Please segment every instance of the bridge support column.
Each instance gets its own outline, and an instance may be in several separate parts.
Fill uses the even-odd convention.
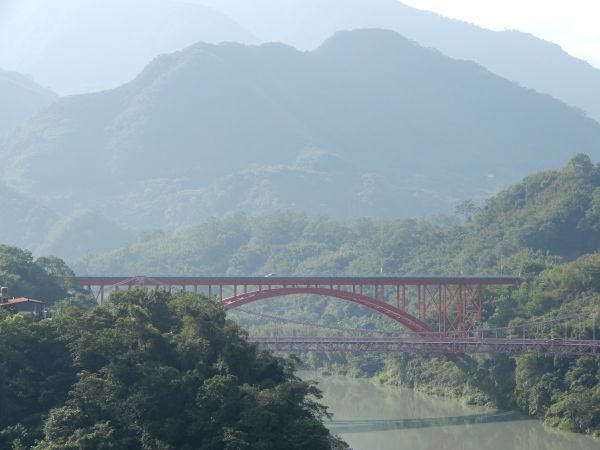
[[[423,287],[423,296],[422,300],[423,308],[423,321],[426,322],[427,314],[427,293],[428,287],[429,286],[425,285]]]
[[[418,312],[417,317],[421,320],[423,319],[422,315],[421,300],[421,287],[420,283],[417,287],[417,304]]]
[[[447,291],[447,287],[448,286],[445,285],[441,286],[442,291],[441,294],[442,299],[441,299],[443,315],[442,324],[442,329],[441,331],[443,336],[446,337],[447,335],[447,328],[446,330],[448,318]]]
[[[466,312],[465,290],[465,286],[461,283],[460,290],[460,296],[459,303],[460,307],[459,316],[459,325],[460,337],[465,337],[466,335],[465,310]]]

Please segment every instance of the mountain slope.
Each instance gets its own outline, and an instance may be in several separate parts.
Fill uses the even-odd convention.
[[[33,199],[19,193],[4,183],[0,182],[0,203],[2,206],[2,219],[0,222],[0,244],[7,244],[31,248],[39,242],[40,236],[43,236],[57,219],[57,214],[49,209],[40,204]]]
[[[189,0],[182,2],[171,0],[109,0],[97,2],[35,0],[28,2],[4,0],[0,6],[0,60],[5,68],[28,74],[62,94],[86,92],[110,88],[131,80],[147,62],[160,54],[178,50],[197,41],[213,42],[232,41],[246,43],[278,41],[304,49],[314,49],[338,30],[361,28],[382,28],[396,31],[427,47],[433,47],[454,58],[475,61],[494,73],[579,107],[596,120],[600,122],[600,70],[568,54],[556,45],[517,31],[495,32],[406,6],[395,0],[231,0]]]
[[[0,111],[0,136],[6,133],[25,119],[48,105],[57,98],[56,94],[48,90],[41,87],[26,77],[20,74],[3,70],[0,69]]]
[[[170,0],[113,0],[91,1],[69,0],[36,0],[25,2],[13,0],[3,0],[3,10],[0,16],[0,60],[5,67],[32,75],[37,80],[63,94],[94,91],[113,87],[131,80],[148,62],[160,54],[177,50],[201,40],[209,42],[238,41],[251,43],[256,41],[247,31],[223,14],[204,6]]]
[[[126,245],[133,240],[133,234],[99,214],[92,211],[81,210],[57,220],[48,231],[35,249],[35,253],[39,255],[59,255],[62,259],[73,261],[86,255],[94,253],[103,252]]]
[[[569,55],[557,45],[518,31],[490,31],[461,21],[449,19],[436,14],[409,7],[395,0],[257,0],[250,2],[243,0],[194,0],[209,5],[224,12],[246,27],[263,40],[284,42],[302,49],[313,49],[338,30],[361,28],[382,28],[396,31],[426,47],[433,47],[454,58],[475,61],[494,73],[544,93],[550,94],[572,105],[580,107],[596,120],[600,120],[600,70],[583,61]]]
[[[575,155],[563,169],[535,173],[491,198],[464,224],[438,218],[431,219],[387,220],[362,218],[340,221],[317,218],[311,219],[301,214],[281,213],[259,217],[236,215],[210,220],[170,235],[159,234],[126,247],[100,255],[93,255],[75,266],[76,272],[86,274],[140,273],[153,274],[258,274],[265,273],[350,275],[360,273],[455,275],[459,273],[507,273],[526,276],[542,269],[530,262],[551,261],[557,257],[569,261],[600,249],[600,166],[594,166],[586,155]]]
[[[435,51],[425,49],[390,31],[365,30],[339,33],[314,52],[304,53],[277,44],[249,47],[233,44],[198,44],[183,51],[156,59],[134,82],[109,92],[64,98],[17,130],[1,154],[5,161],[4,176],[25,192],[33,193],[58,210],[70,207],[114,210],[120,222],[141,226],[186,225],[164,212],[183,206],[207,217],[217,210],[178,202],[180,193],[200,193],[208,188],[231,189],[236,179],[223,186],[225,177],[255,168],[272,173],[287,165],[300,165],[307,178],[333,180],[329,187],[341,192],[325,204],[311,208],[312,213],[356,214],[355,208],[376,215],[403,216],[452,207],[459,199],[482,197],[531,171],[561,165],[576,150],[584,150],[596,158],[600,156],[600,126],[577,111],[553,99],[522,88],[488,72],[473,63],[455,61]],[[282,175],[271,188],[285,208],[296,183]],[[219,203],[219,212],[237,210],[240,203],[230,199]],[[333,156],[329,158],[305,158],[308,147]],[[259,197],[243,208],[252,213],[259,203],[270,200]],[[69,174],[69,178],[53,176],[57,167]],[[306,193],[303,202],[310,205],[314,195]]]
[[[71,214],[62,216],[34,199],[16,191],[4,183],[0,183],[0,200],[2,220],[0,222],[0,244],[4,245],[19,246],[30,249],[37,255],[59,255],[63,258],[73,260],[81,258],[88,254],[102,252],[123,246],[134,239],[132,233],[97,213],[89,211],[76,211]]]

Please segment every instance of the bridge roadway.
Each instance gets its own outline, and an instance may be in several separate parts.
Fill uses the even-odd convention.
[[[377,285],[384,284],[388,285],[403,284],[415,285],[420,284],[458,284],[462,283],[473,284],[497,285],[517,284],[521,282],[522,278],[511,276],[481,276],[477,275],[457,276],[428,276],[422,275],[400,276],[288,276],[274,274],[263,276],[223,276],[219,275],[209,276],[79,276],[75,277],[82,286],[93,286],[140,285],[153,286],[157,284],[164,286],[210,286],[242,284],[255,286],[260,285],[275,284],[300,285],[304,284],[335,285],[345,285],[360,284]]]
[[[371,353],[394,352],[419,353],[437,353],[446,355],[472,353],[502,354],[513,355],[564,356],[579,356],[584,355],[599,356],[600,340],[548,339],[492,338],[459,338],[437,337],[424,338],[420,337],[288,337],[253,337],[247,338],[250,342],[259,344],[261,348],[279,352],[301,353],[308,352],[367,352]]]
[[[354,337],[249,337],[250,341],[275,351],[297,352],[320,351],[353,352],[414,352],[451,354],[480,353],[550,355],[599,355],[600,341],[595,340],[532,338],[487,338],[477,327],[481,322],[484,298],[484,286],[515,286],[522,282],[520,278],[504,276],[456,276],[452,277],[416,276],[355,276],[337,277],[285,276],[247,277],[243,276],[165,277],[88,277],[77,277],[78,284],[89,289],[100,302],[108,292],[124,288],[147,287],[154,289],[175,289],[199,291],[219,299],[227,310],[257,301],[290,295],[316,295],[336,298],[360,304],[396,321],[412,333],[406,336]],[[539,322],[531,324],[539,328]]]
[[[292,295],[314,295],[340,299],[362,305],[390,318],[412,331],[424,335],[435,330],[441,335],[456,334],[466,336],[481,322],[484,298],[484,288],[492,286],[516,286],[523,280],[516,277],[502,276],[288,276],[267,276],[263,277],[249,276],[157,277],[136,276],[132,277],[88,277],[77,277],[80,285],[95,293],[96,297],[101,303],[107,292],[123,288],[142,287],[176,289],[200,291],[220,300],[226,309],[236,308],[256,301]]]

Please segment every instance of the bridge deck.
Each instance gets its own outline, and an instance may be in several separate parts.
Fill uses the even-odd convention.
[[[524,339],[514,338],[510,339],[494,338],[449,338],[443,337],[429,338],[365,337],[249,337],[248,341],[259,344],[262,348],[274,351],[298,353],[311,352],[369,352],[373,353],[390,352],[454,354],[477,353],[507,354],[516,355],[524,354],[539,355],[578,356],[583,355],[596,356],[600,355],[600,340],[548,339]]]
[[[112,276],[81,276],[75,277],[81,286],[143,285],[152,286],[159,285],[172,286],[247,285],[251,286],[264,285],[304,285],[308,284],[329,285],[347,285],[358,284],[379,285],[383,284],[392,285],[422,285],[449,284],[516,285],[523,281],[521,278],[512,276],[434,276],[413,275],[409,276],[138,276],[134,277]]]
[[[139,276],[131,277],[77,277],[78,282],[91,291],[100,302],[104,301],[104,296],[114,290],[147,287],[151,289],[180,289],[203,293],[221,300],[227,309],[234,308],[256,301],[291,295],[314,295],[337,298],[359,304],[387,316],[411,330],[422,333],[430,331],[429,318],[435,317],[437,331],[445,335],[450,331],[466,333],[482,321],[484,286],[516,286],[523,280],[510,276],[295,276],[284,276],[272,274],[272,276],[235,276],[155,277]]]

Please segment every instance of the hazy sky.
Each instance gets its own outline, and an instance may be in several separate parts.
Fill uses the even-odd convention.
[[[460,19],[487,28],[496,30],[517,29],[557,43],[572,55],[587,60],[600,69],[600,0],[400,0],[404,3],[422,9],[434,11],[445,16]]]

